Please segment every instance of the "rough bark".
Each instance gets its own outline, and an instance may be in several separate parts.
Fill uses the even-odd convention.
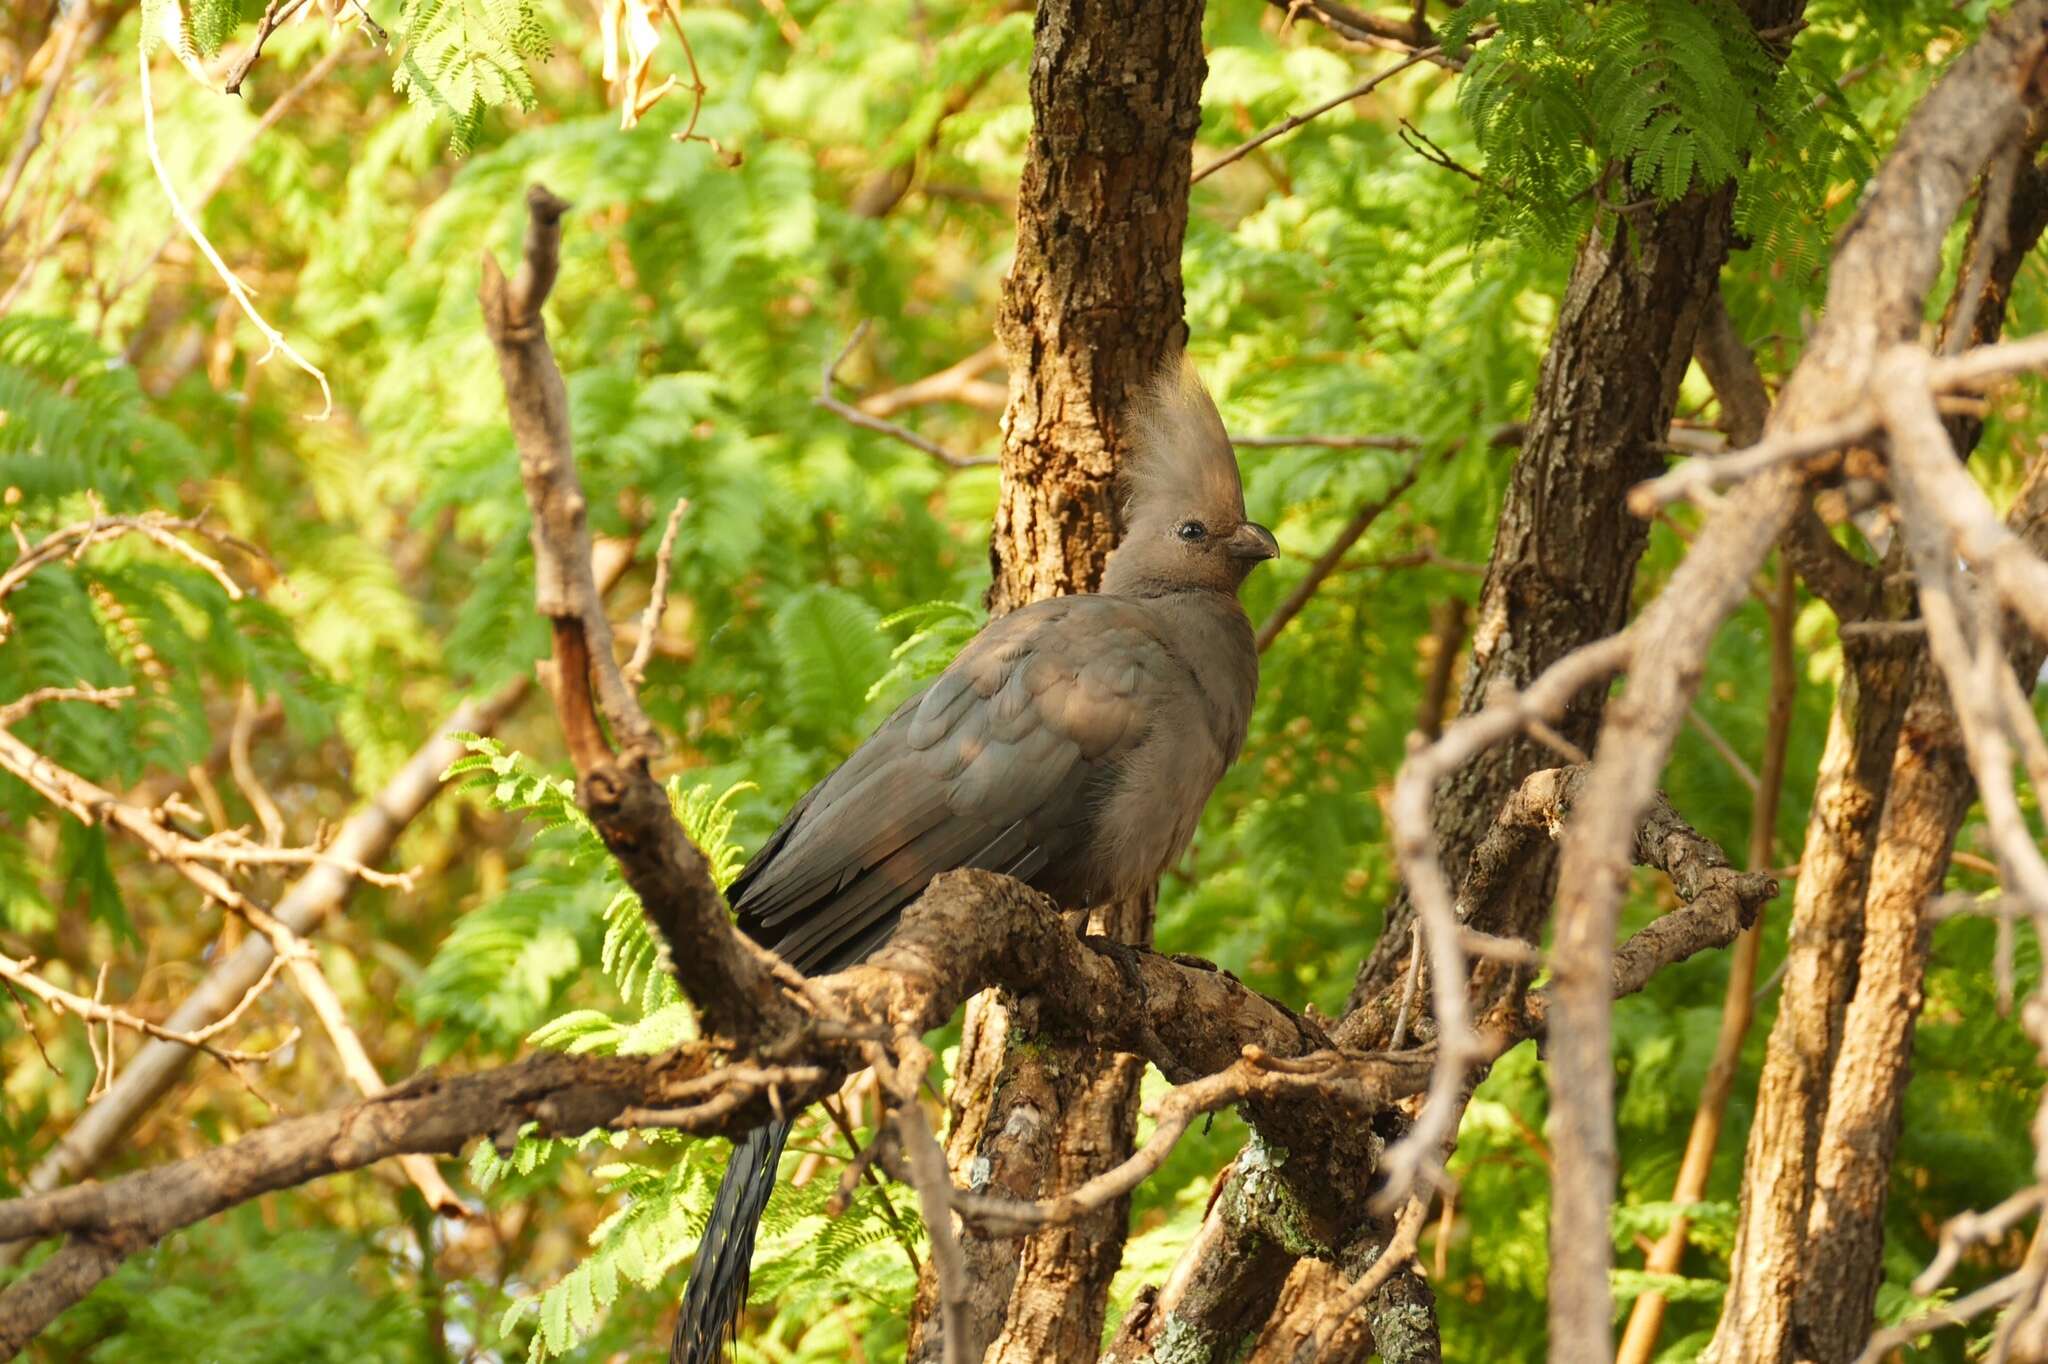
[[[1611,1355],[1610,1216],[1615,1183],[1608,959],[1626,879],[1621,855],[1635,817],[1649,799],[1698,685],[1715,634],[1746,593],[1751,576],[1801,507],[1807,470],[1787,465],[1759,473],[1716,506],[1666,588],[1632,623],[1627,641],[1632,664],[1626,696],[1603,727],[1581,818],[1567,829],[1561,855],[1553,964],[1556,999],[1550,1069],[1554,1171],[1549,1266],[1550,1358],[1565,1362]],[[1992,23],[1976,45],[1956,59],[1912,114],[1841,243],[1830,279],[1827,310],[1772,414],[1766,439],[1826,433],[1832,445],[1848,408],[1870,410],[1881,358],[1916,337],[1928,291],[1940,275],[1942,240],[1978,172],[2015,142],[2031,113],[2048,4],[2024,0]],[[1722,1336],[1751,1359],[1755,1344],[1724,1320]]]
[[[1113,482],[1124,446],[1123,405],[1185,335],[1180,257],[1187,218],[1192,149],[1205,70],[1201,0],[1178,0],[1149,8],[1140,24],[1122,7],[1080,0],[1058,0],[1037,10],[1030,82],[1034,127],[1020,184],[1016,256],[999,307],[996,332],[1009,360],[1010,396],[1004,419],[1002,488],[991,543],[993,615],[1048,596],[1093,589],[1116,539],[1117,519]]]
[[[1708,1360],[1848,1361],[1863,1349],[1882,1272],[1882,1209],[1925,965],[1924,901],[1945,871],[1948,851],[1972,793],[1953,717],[1919,640],[1908,638],[1874,646],[1845,643],[1844,676],[1831,720],[1799,877],[1778,1016],[1771,1032],[1748,1151],[1730,1288]],[[2012,278],[2048,222],[2048,180],[2031,168],[2016,188],[2004,242],[1995,243],[1970,327],[1972,345],[1997,339]],[[1965,458],[1981,433],[1981,420],[1962,415],[1949,424]],[[1868,602],[1880,619],[1905,616],[1904,602]],[[1879,864],[1888,878],[1881,895],[1873,881]],[[1982,206],[1967,257],[1975,260]]]
[[[1751,1133],[1750,1152],[1770,1151],[1769,1160],[1751,1167],[1738,1224],[1737,1271],[1724,1311],[1722,1331],[1739,1330],[1727,1360],[1776,1357],[1753,1353],[1769,1339],[1786,1339],[1826,1092],[1861,944],[1861,912],[1900,723],[1915,671],[1915,652],[1895,642],[1860,651],[1845,647],[1843,676],[1818,774],[1795,897],[1778,1015],[1772,1029]]]
[[[1074,1189],[1049,1203],[1026,1205],[952,1189],[951,1206],[979,1222],[1061,1227],[1112,1203],[1153,1168],[1196,1115],[1238,1102],[1259,1131],[1274,1133],[1313,1164],[1350,1173],[1339,1200],[1362,1206],[1374,1161],[1350,1159],[1350,1141],[1429,1082],[1428,1054],[1371,1055],[1333,1051],[1322,1029],[1208,965],[1128,947],[1103,937],[1079,939],[1045,897],[1004,876],[967,870],[943,875],[907,910],[896,934],[869,962],[805,983],[813,1027],[769,1038],[772,1063],[711,1037],[654,1057],[540,1055],[493,1071],[458,1077],[423,1075],[347,1109],[274,1125],[239,1142],[118,1181],[0,1203],[0,1243],[66,1236],[69,1246],[0,1294],[0,1356],[3,1360],[131,1254],[183,1225],[269,1191],[406,1153],[453,1153],[474,1135],[508,1140],[530,1121],[552,1136],[649,1126],[729,1136],[833,1092],[852,1069],[875,1062],[874,1032],[914,1037],[942,1024],[971,991],[1005,981],[1045,1013],[1049,1034],[1086,1054],[1125,1053],[1152,1063],[1180,1087],[1162,1104],[1160,1139],[1092,1190]],[[1728,943],[1776,888],[1771,880],[1729,872],[1720,851],[1660,805],[1640,829],[1635,855],[1670,874],[1684,905],[1647,926],[1617,953],[1616,992],[1639,990],[1658,968]],[[1511,804],[1517,822],[1501,837],[1523,845],[1559,824],[1582,773],[1539,772]],[[1053,1317],[1015,1330],[1049,1342],[1047,1358],[1086,1357],[1091,1341],[1050,1293],[1040,1307]],[[1488,1024],[1504,1045],[1542,1033],[1548,1009],[1541,990]],[[1427,1321],[1428,1295],[1395,1279],[1381,1296],[1404,1322]],[[1295,1225],[1304,1246],[1321,1250],[1338,1242],[1310,1209]],[[919,1189],[928,1216],[948,1202],[944,1173]],[[1297,1159],[1277,1144],[1265,1152],[1273,1169]]]
[[[1648,527],[1625,507],[1628,488],[1663,469],[1662,447],[1702,315],[1729,249],[1730,194],[1691,196],[1631,227],[1589,234],[1578,252],[1539,375],[1524,441],[1505,497],[1473,627],[1473,649],[1460,700],[1461,714],[1479,710],[1497,687],[1523,687],[1558,659],[1624,624]],[[1457,884],[1502,805],[1528,775],[1556,761],[1536,739],[1517,738],[1481,754],[1438,791],[1432,810],[1448,875]],[[1412,914],[1404,894],[1390,908],[1378,943],[1360,970],[1347,1008],[1355,1013],[1398,997],[1406,973]],[[1554,887],[1555,850],[1547,844],[1498,908],[1497,933],[1528,937],[1539,930]],[[1606,689],[1593,687],[1576,699],[1558,728],[1570,741],[1589,747],[1600,723]],[[1309,1320],[1326,1302],[1320,1292],[1290,1288],[1270,1333],[1304,1339]],[[1326,1359],[1362,1361],[1370,1350],[1371,1332],[1362,1330],[1324,1343]],[[1493,998],[1524,977],[1520,970],[1482,962],[1475,973]]]
[[[1094,589],[1118,532],[1115,474],[1125,446],[1123,405],[1185,337],[1180,263],[1204,61],[1201,0],[1171,0],[1136,23],[1120,8],[1081,0],[1053,0],[1037,9],[1030,86],[1034,124],[1019,190],[1017,250],[998,312],[996,334],[1008,357],[1011,390],[1004,420],[1001,490],[990,547],[992,616],[1041,598]],[[958,1183],[1032,1197],[1067,1188],[1121,1159],[1131,1148],[1141,1065],[1113,1054],[1076,1052],[1035,1044],[1030,1002],[990,993],[970,1004],[949,1101],[948,1159]],[[1093,1355],[1126,1231],[1127,1201],[1118,1200],[1078,1222],[1018,1240],[968,1229],[963,1245],[970,1273],[968,1358],[1025,1361]],[[938,1359],[937,1283],[929,1267],[920,1280],[909,1358]],[[1132,944],[1150,942],[1150,899],[1098,913],[1095,929]]]
[[[1322,1315],[1330,1302],[1342,1295],[1351,1276],[1331,1263],[1303,1258],[1288,1277],[1277,1308],[1255,1342],[1245,1364],[1317,1364],[1330,1359],[1378,1359],[1383,1364],[1439,1364],[1443,1356],[1435,1324],[1433,1292],[1413,1264],[1393,1276],[1371,1299],[1363,1312],[1343,1321],[1326,1321]]]
[[[1975,793],[1954,711],[1936,671],[1922,658],[1907,702],[1867,888],[1855,993],[1845,1009],[1814,1165],[1815,1188],[1806,1229],[1807,1261],[1794,1309],[1794,1337],[1801,1359],[1829,1364],[1855,1359],[1867,1339],[1883,1274],[1883,1217],[1892,1154],[1896,1145],[1928,950],[1927,904],[1942,886],[1954,841]],[[1968,342],[1981,345],[1999,337],[2012,280],[2048,225],[2048,171],[2030,166],[2018,179],[2004,242],[1995,245]],[[2037,552],[2048,548],[2048,465],[2037,462],[2007,521]],[[2041,668],[2042,646],[2027,630],[2010,631],[2016,673],[2028,688]],[[1957,451],[1966,459],[1981,435],[1982,419],[1966,413],[1947,420]],[[1971,236],[1974,249],[1984,213],[1981,207]],[[1943,331],[1957,315],[1952,299]]]

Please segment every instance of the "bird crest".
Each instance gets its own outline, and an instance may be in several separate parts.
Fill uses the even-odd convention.
[[[1178,350],[1169,353],[1154,378],[1146,385],[1130,408],[1132,456],[1125,475],[1127,520],[1135,520],[1154,510],[1176,514],[1189,508],[1242,519],[1244,515],[1242,483],[1235,455],[1221,418],[1190,357]]]

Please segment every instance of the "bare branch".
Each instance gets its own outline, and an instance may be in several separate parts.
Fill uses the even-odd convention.
[[[672,510],[656,553],[655,574],[648,603],[640,619],[639,636],[631,656],[622,669],[622,676],[627,686],[637,691],[644,680],[645,671],[652,657],[661,620],[666,608],[675,544],[682,520],[689,507],[688,499],[679,499]]]
[[[1649,515],[1658,508],[1688,498],[1709,506],[1715,505],[1714,491],[1784,466],[1846,447],[1877,432],[1882,420],[1875,395],[1866,395],[1833,417],[1799,429],[1782,429],[1737,453],[1690,459],[1630,491],[1630,507],[1639,515]],[[1929,364],[1924,377],[1929,392],[1938,396],[1983,387],[2014,374],[2048,369],[2048,333],[2018,341],[1980,346]],[[2024,585],[2040,589],[2048,580],[2027,579]],[[2048,606],[2043,606],[2037,619],[2048,623]],[[1988,552],[1994,537],[1979,552]]]
[[[474,1135],[494,1133],[507,1141],[529,1120],[558,1136],[651,1120],[698,1133],[734,1133],[831,1092],[847,1072],[871,1061],[877,1029],[907,1055],[908,1038],[944,1022],[968,995],[999,979],[1037,992],[1048,1018],[1099,1045],[1146,1055],[1174,1078],[1196,1077],[1227,1066],[1248,1046],[1270,1056],[1304,1055],[1326,1045],[1319,1030],[1216,970],[1106,942],[1077,940],[1049,901],[1015,882],[986,872],[942,875],[907,913],[895,938],[869,963],[806,983],[823,1017],[798,1051],[770,1066],[721,1065],[722,1044],[697,1042],[663,1058],[540,1055],[496,1071],[454,1078],[419,1077],[349,1109],[275,1125],[227,1147],[103,1186],[88,1185],[0,1204],[0,1242],[66,1234],[95,1248],[0,1294],[0,1358],[5,1358],[129,1254],[181,1226],[262,1193],[401,1154],[452,1154]]]
[[[1484,1054],[1468,1018],[1466,963],[1459,935],[1459,917],[1438,854],[1430,809],[1436,786],[1477,752],[1523,730],[1527,723],[1560,715],[1572,697],[1587,685],[1603,680],[1628,662],[1631,646],[1627,635],[1619,635],[1576,650],[1542,675],[1527,691],[1496,696],[1481,710],[1450,725],[1436,741],[1411,753],[1397,776],[1389,806],[1397,856],[1423,927],[1430,957],[1432,997],[1438,1031],[1438,1055],[1427,1098],[1410,1131],[1386,1155],[1381,1165],[1386,1177],[1382,1206],[1399,1206],[1444,1139],[1466,1066]]]
[[[2020,1296],[2026,1286],[2022,1276],[2016,1273],[1995,1280],[1984,1287],[1929,1312],[1873,1334],[1855,1364],[1881,1364],[1892,1352],[1922,1336],[1944,1327],[1964,1325],[1987,1312],[2011,1302]],[[2043,1234],[2036,1230],[2036,1245]]]
[[[237,786],[256,814],[265,832],[265,849],[276,850],[282,847],[286,834],[283,818],[276,804],[255,773],[249,750],[258,710],[253,689],[245,686],[238,701],[228,748],[230,771]]]
[[[1955,551],[1986,565],[1988,581],[2016,611],[2027,609],[2012,594],[2011,581],[2039,577],[2048,591],[2048,567],[1990,511],[1981,491],[1962,469],[1929,394],[1926,376],[1931,357],[1916,347],[1899,347],[1882,360],[1874,387],[1892,437],[1895,489],[1900,499],[1907,545],[1916,571],[1930,653],[1946,679],[1961,727],[2005,885],[2048,916],[2048,865],[2018,805],[2012,774],[2014,722],[2031,731],[2034,717],[2023,706],[2017,716],[2005,703],[2000,678],[2010,676],[1994,610],[1984,610],[1973,626],[1966,613],[1970,598],[1955,565]],[[2048,599],[2028,604],[2048,621]]]
[[[117,709],[120,702],[133,697],[136,691],[131,685],[112,688],[48,686],[34,689],[0,708],[0,728],[11,727],[43,704],[55,701],[75,701],[98,705],[110,709]]]
[[[574,462],[565,385],[547,341],[540,311],[558,271],[563,201],[536,184],[527,193],[529,220],[521,264],[510,282],[486,254],[480,296],[485,326],[496,350],[533,520],[537,608],[552,624],[556,713],[579,777],[581,802],[657,930],[670,968],[713,1030],[743,1039],[762,1026],[794,1028],[802,1012],[785,987],[796,975],[733,926],[703,854],[685,835],[647,765],[662,745],[614,657],[612,633],[592,578],[586,505]],[[615,755],[597,715],[600,705],[621,750]]]
[[[22,135],[0,179],[0,212],[4,212],[20,182],[28,163],[42,142],[43,133],[56,99],[78,54],[91,48],[108,26],[112,15],[81,6],[63,17],[54,36],[58,45],[55,55],[45,68],[41,88]],[[0,231],[0,243],[5,241],[6,231]]]
[[[1256,637],[1256,648],[1262,653],[1269,648],[1280,632],[1298,615],[1337,567],[1343,557],[1384,513],[1416,482],[1423,465],[1423,457],[1417,456],[1381,496],[1362,505],[1309,568],[1302,579],[1259,628]]]
[[[139,535],[180,556],[212,577],[232,601],[246,595],[220,562],[179,537],[178,532],[197,534],[223,544],[244,545],[200,520],[177,518],[150,511],[139,515],[99,516],[61,528],[28,547],[0,575],[0,642],[5,642],[13,622],[3,607],[6,599],[37,571],[62,559],[76,559],[92,546],[129,535]]]
[[[881,419],[839,399],[832,391],[839,369],[865,336],[870,324],[864,319],[855,329],[839,352],[825,364],[821,372],[820,390],[813,400],[815,404],[860,428],[888,436],[931,456],[946,466],[957,469],[995,466],[1000,462],[997,457],[980,455],[970,456],[961,455],[899,424]]]
[[[1394,1233],[1368,1269],[1326,1308],[1315,1329],[1319,1339],[1358,1312],[1379,1288],[1414,1258],[1420,1232],[1430,1200],[1426,1197],[1414,1197],[1407,1202],[1396,1221]]]
[[[261,18],[256,32],[247,51],[237,61],[225,79],[222,89],[225,94],[239,95],[248,75],[261,55],[265,45],[274,32],[298,13],[308,0],[270,0]]]
[[[198,1049],[227,1066],[264,1062],[295,1042],[299,1034],[295,1027],[280,1043],[258,1052],[215,1046],[209,1039],[222,1029],[214,1027],[196,1032],[178,1032],[120,1009],[66,991],[34,973],[35,958],[15,959],[0,952],[0,979],[35,996],[59,1014],[69,1012],[86,1021],[110,1024],[143,1035]]]
[[[1000,411],[1007,399],[1007,386],[980,377],[988,370],[1003,365],[1004,356],[999,342],[991,342],[944,369],[907,384],[863,397],[857,404],[860,410],[875,417],[886,419],[905,409],[937,402],[954,402],[989,411]]]
[[[1666,588],[1629,629],[1638,658],[1625,699],[1610,711],[1579,817],[1567,831],[1559,878],[1551,1068],[1557,1174],[1552,1212],[1549,1347],[1553,1359],[1603,1358],[1612,1352],[1609,1215],[1615,1176],[1610,1049],[1612,949],[1628,844],[1700,677],[1707,646],[1798,505],[1799,475],[1783,466],[1744,484],[1710,521]],[[2022,0],[1955,61],[1910,118],[1843,243],[1830,276],[1827,312],[1772,414],[1773,438],[1792,442],[1817,429],[1837,441],[1851,439],[1844,407],[1868,406],[1880,343],[1916,329],[1941,262],[1941,242],[1977,171],[2019,132],[2027,118],[2031,83],[2019,76],[2039,59],[2039,32],[2048,4]]]
[[[1263,145],[1352,100],[1362,97],[1399,72],[1442,55],[1439,47],[1431,46],[1417,51],[1343,92],[1301,113],[1293,115],[1258,134],[1197,170],[1191,176],[1190,185],[1198,183],[1212,174],[1242,158]]]

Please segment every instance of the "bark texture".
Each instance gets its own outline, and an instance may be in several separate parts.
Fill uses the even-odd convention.
[[[1731,953],[1719,1031],[1672,1192],[1672,1202],[1683,1205],[1705,1200],[1729,1100],[1734,1088],[1753,1015],[1762,927],[1745,929]],[[1770,697],[1764,747],[1751,814],[1748,866],[1755,871],[1775,865],[1776,832],[1797,683],[1793,625],[1797,607],[1796,584],[1790,565],[1781,564],[1770,607]],[[1769,396],[1752,352],[1740,337],[1719,294],[1712,301],[1696,342],[1695,359],[1713,387],[1721,409],[1721,425],[1736,446],[1747,446],[1760,440],[1769,415]],[[1636,1297],[1616,1357],[1616,1364],[1651,1364],[1668,1302],[1663,1294],[1651,1291]],[[1677,1274],[1689,1243],[1690,1223],[1679,1216],[1646,1254],[1644,1268],[1651,1274]]]
[[[1000,495],[990,546],[992,616],[1041,598],[1095,589],[1118,532],[1115,478],[1125,447],[1124,404],[1184,339],[1181,259],[1203,79],[1202,0],[1169,0],[1134,23],[1126,10],[1096,0],[1053,0],[1037,8],[1030,82],[1033,131],[1020,184],[1016,253],[995,328],[1010,365]],[[1129,1154],[1142,1067],[1133,1058],[1040,1045],[1030,1002],[991,992],[970,1004],[949,1101],[948,1160],[957,1183],[1029,1198],[1070,1188]],[[966,1358],[1016,1362],[1093,1357],[1099,1341],[1110,1281],[1121,1258],[1129,1205],[1120,1199],[1072,1224],[1017,1238],[968,1229],[963,1244],[972,1285]],[[936,1280],[926,1267],[913,1320],[911,1360],[940,1358]],[[1093,928],[1127,943],[1150,942],[1150,901],[1100,911]]]
[[[1009,359],[1010,395],[1004,421],[1002,488],[991,543],[990,612],[997,615],[1034,600],[1094,588],[1118,533],[1114,478],[1124,446],[1123,409],[1128,397],[1155,373],[1165,353],[1184,340],[1181,254],[1187,218],[1192,148],[1206,66],[1201,39],[1202,0],[1176,0],[1148,8],[1140,23],[1125,9],[1096,0],[1058,0],[1037,9],[1030,87],[1034,124],[1019,190],[1016,256],[998,309],[997,336]]]

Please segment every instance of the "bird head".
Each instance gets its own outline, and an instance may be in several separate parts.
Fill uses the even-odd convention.
[[[1195,588],[1235,592],[1253,567],[1279,553],[1271,531],[1247,519],[1237,462],[1222,420],[1189,359],[1174,352],[1129,408],[1128,422],[1133,434],[1132,455],[1125,472],[1124,533],[1105,570],[1104,592],[1139,596]]]

